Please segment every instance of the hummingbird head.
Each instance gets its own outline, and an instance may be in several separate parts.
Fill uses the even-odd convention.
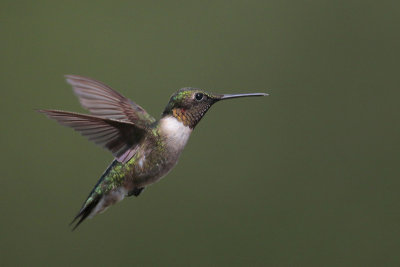
[[[239,94],[213,94],[197,88],[186,87],[179,90],[172,95],[167,105],[162,114],[162,116],[172,116],[174,117],[185,125],[193,129],[213,104],[221,100],[229,99],[233,98],[253,96],[266,96],[269,94],[261,93]]]

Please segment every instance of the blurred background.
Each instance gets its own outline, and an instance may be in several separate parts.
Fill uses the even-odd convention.
[[[23,265],[57,265],[220,266],[399,266],[400,260],[399,81],[399,45],[400,5],[398,1],[273,1],[2,1],[0,6],[1,170],[0,264],[4,266]],[[74,131],[61,126],[33,110],[39,108],[52,108],[84,112],[64,79],[63,74],[76,74],[91,77],[106,83],[136,102],[157,118],[176,89],[187,86],[203,88],[218,93],[269,92],[270,97],[238,99],[216,104],[196,128],[176,168],[164,179],[149,188],[138,198],[129,198],[83,224],[74,232],[67,226],[112,158],[111,154],[89,142]]]

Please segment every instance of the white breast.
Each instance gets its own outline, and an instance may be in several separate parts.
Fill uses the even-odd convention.
[[[169,116],[162,119],[161,118],[160,125],[160,130],[161,134],[165,137],[167,142],[166,142],[169,147],[178,151],[182,150],[186,144],[192,131],[188,126],[186,126],[175,118],[171,116]]]

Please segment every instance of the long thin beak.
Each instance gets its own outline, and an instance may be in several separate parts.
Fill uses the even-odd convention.
[[[263,96],[267,96],[270,94],[262,93],[248,93],[246,94],[228,94],[220,95],[219,100],[231,99],[232,98],[246,97]]]

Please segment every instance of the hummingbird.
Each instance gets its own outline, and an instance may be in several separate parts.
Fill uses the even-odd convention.
[[[146,187],[160,180],[174,167],[193,130],[213,104],[222,100],[244,97],[266,96],[269,94],[263,93],[229,94],[213,94],[200,89],[189,87],[179,89],[172,95],[159,120],[157,120],[146,112],[143,108],[105,84],[90,78],[74,75],[65,75],[66,81],[71,85],[83,108],[89,111],[91,115],[59,110],[43,109],[38,111],[55,120],[62,125],[70,127],[98,145],[110,151],[115,158],[101,176],[72,222],[74,231],[85,219],[105,211],[108,207],[130,196],[139,196]]]

